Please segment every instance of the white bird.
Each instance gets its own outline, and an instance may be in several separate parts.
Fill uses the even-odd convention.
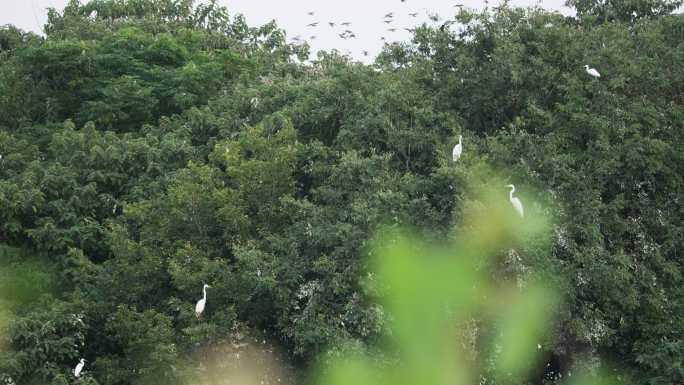
[[[453,159],[454,162],[458,161],[462,153],[463,148],[462,145],[462,135],[459,135],[459,143],[455,145],[452,151],[452,155]]]
[[[207,296],[206,289],[211,287],[209,285],[205,284],[203,286],[203,298],[198,301],[195,308],[196,317],[199,319],[205,308]]]
[[[85,363],[85,359],[83,358],[81,358],[79,362],[74,369],[74,375],[75,377],[79,377],[84,367]]]
[[[600,73],[594,68],[591,68],[587,65],[585,65],[585,69],[588,74],[594,77],[599,78],[601,77]]]
[[[509,199],[512,205],[516,211],[520,216],[522,218],[524,217],[524,213],[523,206],[519,198],[518,197],[514,197],[513,195],[515,191],[515,186],[511,184],[506,186],[507,187],[511,189],[511,190],[509,194]]]

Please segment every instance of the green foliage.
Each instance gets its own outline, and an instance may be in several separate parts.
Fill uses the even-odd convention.
[[[589,16],[594,18],[600,22],[617,20],[624,22],[629,22],[644,18],[652,18],[670,14],[684,4],[683,0],[577,0],[568,0],[566,4],[575,8],[579,16]]]
[[[282,372],[302,373],[310,366],[354,353],[373,362],[359,362],[358,376],[401,359],[399,346],[420,346],[397,323],[410,329],[419,321],[399,308],[389,311],[366,256],[377,251],[372,240],[378,229],[410,228],[426,246],[473,241],[488,263],[475,269],[495,291],[536,276],[561,295],[539,353],[516,342],[531,338],[531,329],[514,327],[539,321],[533,305],[545,299],[532,287],[514,309],[501,304],[499,313],[481,311],[468,327],[478,349],[478,372],[501,384],[517,380],[495,373],[514,373],[538,357],[539,370],[525,374],[534,383],[559,383],[583,366],[595,371],[616,366],[625,374],[617,383],[682,383],[683,282],[681,257],[684,90],[684,17],[670,13],[681,1],[576,1],[577,19],[537,9],[500,8],[478,13],[463,11],[443,27],[419,26],[410,42],[387,45],[373,65],[362,65],[332,51],[304,64],[309,46],[288,44],[285,33],[273,23],[253,28],[215,2],[161,0],[72,1],[62,11],[50,10],[44,38],[8,27],[0,28],[0,241],[12,256],[0,265],[2,312],[0,382],[66,384],[74,381],[71,370],[81,356],[88,360],[82,384],[182,383],[209,376],[200,363],[275,349],[282,352]],[[468,287],[429,281],[423,265],[397,250],[416,281],[435,291],[434,300]],[[514,182],[527,214],[524,220],[513,218],[505,187]],[[204,283],[210,284],[206,310],[198,320],[193,310]],[[459,135],[463,135],[464,154],[456,164],[450,155]],[[431,347],[448,349],[433,326]],[[585,63],[600,70],[602,77],[594,80],[583,71]],[[468,241],[456,236],[483,230]],[[507,225],[484,230],[491,221]],[[278,383],[276,375],[258,381]]]

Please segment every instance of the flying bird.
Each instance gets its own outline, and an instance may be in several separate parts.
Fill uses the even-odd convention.
[[[204,310],[206,305],[207,295],[206,289],[211,287],[209,285],[205,284],[203,286],[203,298],[201,299],[196,303],[195,312],[197,318],[200,318]]]
[[[386,29],[391,32],[394,32],[398,29],[394,28],[388,28],[390,29]]]
[[[310,11],[307,13],[309,16],[313,16],[314,15],[314,11]]]
[[[80,375],[84,367],[85,363],[85,359],[83,358],[81,358],[79,362],[76,366],[73,371],[75,377],[80,377]]]
[[[330,27],[334,27],[335,26],[335,22],[328,22],[328,23]]]
[[[343,26],[350,26],[351,24],[351,22],[344,22],[340,24]]]
[[[434,22],[438,22],[440,19],[440,18],[439,14],[428,14],[430,20]]]
[[[507,187],[511,189],[510,193],[509,194],[509,199],[513,207],[520,217],[522,218],[524,217],[524,213],[523,206],[519,198],[512,195],[515,193],[515,186],[511,184],[506,186]]]
[[[307,27],[315,27],[319,24],[318,22],[314,22],[314,23],[307,24]]]
[[[594,77],[599,78],[601,77],[600,73],[594,68],[591,68],[587,65],[585,65],[585,71],[590,75]]]
[[[393,22],[393,20],[384,20],[383,22],[387,24],[389,24]]]
[[[415,13],[409,13],[410,16],[415,18],[416,16],[417,18],[418,12],[413,12]]]
[[[459,143],[455,145],[452,151],[452,157],[454,162],[458,161],[461,156],[463,148],[462,145],[462,135],[459,135]]]
[[[392,18],[394,17],[394,13],[392,12],[388,13],[383,17],[386,18]]]

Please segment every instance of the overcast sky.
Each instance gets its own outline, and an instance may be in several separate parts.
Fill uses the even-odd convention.
[[[408,39],[409,33],[403,29],[417,25],[429,20],[427,14],[439,14],[442,19],[453,17],[456,11],[453,5],[459,3],[471,8],[482,8],[486,2],[477,0],[386,0],[237,0],[218,0],[221,4],[227,6],[231,12],[244,14],[251,26],[258,26],[275,19],[280,27],[286,30],[290,38],[298,36],[309,41],[314,51],[321,49],[329,50],[334,48],[349,53],[356,58],[366,61],[380,50],[383,43],[380,37],[385,37],[387,42]],[[0,0],[0,25],[12,24],[26,30],[40,32],[46,20],[46,8],[51,7],[61,9],[69,0]],[[538,5],[567,14],[572,12],[564,6],[565,0],[511,0],[511,5],[528,6]],[[337,35],[348,28],[356,34],[357,38],[344,40]],[[383,17],[390,12],[394,13],[393,23],[388,24],[383,23]],[[501,0],[490,0],[489,6],[497,6]],[[319,22],[318,27],[307,27],[306,24]],[[363,58],[362,51],[369,51],[369,58]],[[343,22],[353,23],[348,27],[339,26]],[[408,15],[414,12],[419,13],[415,18]],[[328,22],[337,23],[334,27],[329,26]],[[388,31],[389,28],[398,28],[395,32]],[[312,17],[306,13],[311,11],[315,13]],[[317,36],[312,41],[311,36]]]

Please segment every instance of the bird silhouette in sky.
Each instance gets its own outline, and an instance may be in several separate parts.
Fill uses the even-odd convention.
[[[329,27],[334,27],[335,26],[335,22],[329,22],[327,23],[331,26]]]
[[[316,27],[318,24],[318,22],[314,22],[314,23],[307,24],[307,27]]]
[[[410,16],[415,18],[416,16],[417,18],[418,12],[412,12],[414,13],[409,13]]]

